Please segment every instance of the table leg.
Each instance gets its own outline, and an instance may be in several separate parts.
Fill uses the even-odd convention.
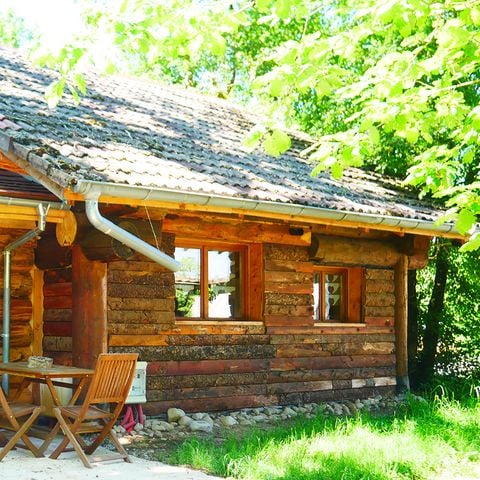
[[[47,436],[45,440],[39,449],[41,453],[44,453],[55,437],[58,434],[60,427],[58,420],[51,431]],[[87,377],[82,377],[77,385],[69,402],[68,401],[68,405],[74,405],[76,401],[79,397],[87,381]],[[54,385],[50,378],[46,378],[46,383],[52,396],[53,401],[55,406],[61,406],[61,403]]]
[[[17,401],[19,400],[22,393],[29,385],[31,382],[31,380],[27,378],[24,377],[17,390],[15,395],[12,399],[12,401]]]

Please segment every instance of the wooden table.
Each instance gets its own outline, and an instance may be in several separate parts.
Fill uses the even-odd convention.
[[[24,378],[17,392],[16,398],[20,396],[21,394],[30,383],[42,383],[46,384],[52,396],[53,402],[55,406],[62,405],[55,387],[65,387],[74,389],[69,404],[74,404],[81,393],[88,379],[93,375],[94,371],[90,369],[58,365],[53,365],[49,368],[33,367],[29,367],[27,362],[11,362],[7,363],[0,363],[0,374],[7,374]],[[78,379],[78,383],[74,384],[62,381],[63,378],[67,378]]]
[[[73,405],[79,397],[87,382],[95,371],[90,369],[58,365],[53,365],[49,368],[33,367],[29,367],[27,362],[10,362],[8,363],[0,363],[0,373],[18,376],[23,378],[15,397],[16,400],[27,387],[31,383],[41,383],[46,384],[52,397],[54,406],[60,406],[61,402],[56,387],[65,387],[73,389],[72,396],[68,403],[69,405]],[[60,429],[58,422],[56,424],[46,436],[40,435],[45,441],[39,449],[42,455]],[[77,379],[78,383],[69,383],[61,380],[67,378]]]

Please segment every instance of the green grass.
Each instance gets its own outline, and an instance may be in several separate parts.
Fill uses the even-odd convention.
[[[472,401],[462,404],[456,400],[436,398],[430,402],[411,400],[400,410],[388,416],[373,416],[362,414],[352,418],[336,418],[320,415],[313,419],[299,418],[290,425],[267,430],[252,430],[240,438],[228,437],[220,444],[210,441],[188,440],[179,447],[168,460],[172,463],[187,465],[221,476],[244,480],[346,480],[435,479],[440,478],[449,479],[466,475],[480,474],[480,402]]]

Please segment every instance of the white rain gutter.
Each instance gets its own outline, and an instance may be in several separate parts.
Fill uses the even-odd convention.
[[[95,192],[94,194],[90,193],[86,198],[86,215],[92,225],[99,230],[154,261],[172,271],[176,271],[180,269],[181,264],[168,255],[115,224],[101,215],[98,206],[98,202],[99,192]]]
[[[46,222],[46,216],[48,212],[48,205],[46,209],[42,203],[36,202],[39,215],[39,219],[37,227],[27,232],[19,238],[6,246],[3,251],[4,259],[4,277],[3,302],[2,343],[2,361],[5,363],[9,362],[10,344],[10,306],[11,294],[10,290],[11,270],[11,252],[31,240],[38,237],[40,233],[45,230]],[[6,394],[8,394],[8,374],[2,374],[2,386]],[[19,203],[25,206],[26,200],[14,203],[18,205]]]
[[[141,201],[157,201],[164,202],[194,204],[198,206],[219,207],[259,212],[266,214],[271,213],[288,215],[295,218],[300,217],[314,218],[328,220],[356,222],[369,225],[412,230],[421,230],[433,234],[448,233],[460,235],[453,224],[446,223],[438,224],[434,221],[418,219],[402,218],[392,216],[332,210],[325,208],[305,206],[268,201],[264,201],[226,197],[218,195],[202,194],[164,189],[106,183],[92,181],[80,180],[73,191],[88,198],[95,194],[97,202],[100,195],[110,197],[117,197],[133,199]]]

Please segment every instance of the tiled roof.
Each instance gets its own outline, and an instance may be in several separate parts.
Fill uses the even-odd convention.
[[[29,177],[5,170],[0,169],[0,196],[5,197],[9,197],[22,198],[36,200],[58,200],[54,195],[33,179]]]
[[[81,179],[112,183],[178,190],[186,192],[310,206],[350,212],[384,215],[431,221],[438,216],[438,211],[417,200],[416,196],[400,188],[396,181],[356,169],[348,170],[339,182],[326,174],[314,178],[310,175],[312,167],[299,153],[307,145],[297,137],[291,151],[277,158],[269,157],[259,149],[251,152],[243,144],[245,135],[257,119],[251,113],[228,102],[189,90],[131,78],[87,76],[88,93],[78,106],[68,99],[53,110],[49,110],[44,98],[45,87],[55,78],[50,72],[32,67],[17,51],[0,49],[0,135],[8,135],[30,155],[24,155],[63,188],[71,188]]]

